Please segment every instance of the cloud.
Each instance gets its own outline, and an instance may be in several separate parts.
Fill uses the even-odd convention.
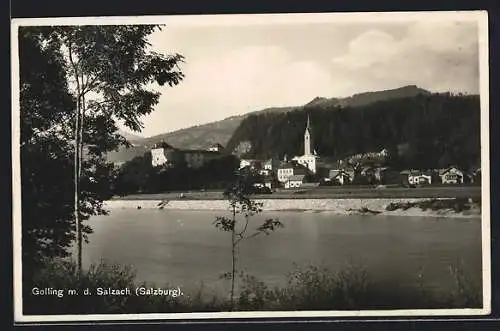
[[[403,37],[399,39],[384,31],[373,29],[361,34],[349,42],[347,53],[332,59],[333,71],[339,76],[350,76],[352,81],[357,80],[356,84],[346,84],[346,90],[356,87],[367,90],[396,87],[407,84],[415,84],[436,91],[456,91],[478,93],[478,64],[477,31],[472,25],[458,22],[441,22],[437,23],[423,22],[410,24]]]
[[[478,33],[475,23],[445,21],[439,22],[422,21],[388,24],[356,24],[349,26],[332,24],[318,28],[294,25],[287,28],[241,28],[237,31],[201,29],[173,28],[154,34],[150,39],[156,51],[164,53],[178,52],[186,56],[186,62],[181,67],[186,76],[179,86],[159,88],[162,95],[155,111],[145,119],[145,135],[160,133],[209,122],[252,111],[275,106],[302,105],[317,96],[330,97],[341,97],[363,92],[394,88],[412,84],[437,92],[447,91],[477,93],[479,76],[478,61]]]
[[[282,48],[275,46],[265,46],[253,45],[236,49],[219,56],[210,57],[199,59],[190,63],[188,58],[183,68],[186,78],[178,87],[163,89],[158,112],[153,113],[146,121],[149,130],[161,132],[160,125],[162,117],[169,113],[176,116],[175,121],[178,127],[211,121],[268,107],[277,106],[284,106],[304,104],[316,96],[331,94],[332,78],[326,69],[317,63],[310,61],[295,61],[289,53]],[[190,114],[190,116],[179,116],[179,109],[183,110],[182,114]]]

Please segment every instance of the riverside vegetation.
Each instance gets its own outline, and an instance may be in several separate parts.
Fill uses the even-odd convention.
[[[432,199],[414,202],[399,202],[390,203],[386,208],[387,211],[393,211],[398,209],[405,210],[416,207],[421,209],[425,211],[428,210],[436,211],[441,210],[452,210],[457,213],[468,211],[475,207],[480,207],[481,198],[456,198],[454,199]]]
[[[392,282],[374,279],[362,266],[351,264],[338,273],[322,266],[296,266],[287,276],[287,284],[281,287],[271,287],[255,277],[244,272],[238,272],[238,291],[233,304],[229,298],[207,292],[202,286],[196,291],[176,297],[171,296],[135,295],[133,290],[137,287],[156,287],[155,284],[139,283],[135,277],[135,272],[131,267],[111,264],[104,261],[85,270],[81,276],[77,277],[75,261],[64,259],[48,260],[43,268],[38,272],[30,285],[25,283],[23,301],[25,314],[101,314],[206,312],[235,311],[283,311],[306,310],[370,310],[395,309],[481,308],[482,304],[481,285],[464,272],[462,266],[450,266],[449,282],[452,286],[449,291],[437,291],[428,286],[425,281],[425,274],[416,275],[416,288],[403,288]],[[107,288],[130,289],[131,295],[123,296],[99,296],[95,295],[63,296],[35,296],[30,293],[33,286],[40,288],[67,289],[77,289],[81,292],[88,287],[95,293],[97,288]],[[174,284],[165,284],[160,288],[168,288]]]

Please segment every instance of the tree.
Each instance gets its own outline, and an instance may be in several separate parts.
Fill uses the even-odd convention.
[[[437,167],[443,149],[446,145],[451,157],[450,162],[468,168],[480,157],[480,107],[479,96],[452,96],[445,94],[431,94],[427,96],[411,96],[389,99],[357,106],[339,106],[335,104],[308,105],[307,109],[300,107],[287,112],[257,113],[244,119],[226,144],[227,150],[231,150],[242,142],[249,142],[253,147],[250,153],[251,157],[264,159],[272,155],[281,157],[285,155],[292,157],[303,153],[303,141],[305,124],[307,120],[307,111],[314,115],[314,136],[315,146],[321,157],[346,158],[352,155],[369,152],[378,152],[383,149],[393,151],[391,165],[398,168],[410,167],[422,167],[426,168]],[[393,152],[400,145],[408,146],[410,152],[399,156]]]
[[[138,156],[129,161],[125,162],[118,171],[116,179],[114,183],[115,187],[114,193],[122,196],[135,193],[146,192],[153,192],[159,189],[155,186],[158,184],[159,170],[152,167],[150,153],[146,153],[142,156]]]
[[[175,85],[182,81],[183,75],[177,64],[183,61],[183,56],[176,54],[167,56],[149,51],[147,37],[161,27],[150,25],[125,26],[86,26],[26,27],[21,29],[22,35],[29,35],[35,42],[35,47],[50,52],[57,61],[61,72],[57,80],[49,80],[47,84],[59,85],[64,83],[71,94],[73,105],[70,113],[66,112],[65,118],[53,123],[64,131],[64,141],[74,145],[72,154],[66,149],[64,154],[66,158],[73,154],[73,220],[78,250],[78,268],[81,272],[82,239],[86,239],[82,221],[93,215],[102,211],[102,195],[95,192],[83,190],[86,173],[93,173],[98,169],[107,169],[99,165],[105,164],[104,156],[106,152],[117,149],[121,145],[127,145],[126,139],[118,134],[117,122],[121,122],[135,132],[142,129],[141,117],[152,112],[159,99],[160,93],[151,89],[153,83]],[[31,100],[32,96],[26,94],[26,100]],[[66,242],[62,242],[64,247],[68,246]]]
[[[231,280],[230,300],[230,310],[234,310],[235,275],[237,274],[237,248],[241,241],[263,234],[269,235],[269,234],[284,225],[279,220],[271,218],[266,220],[250,234],[247,234],[250,218],[262,211],[262,203],[254,201],[249,197],[253,191],[253,181],[254,175],[250,172],[239,172],[235,181],[224,193],[224,197],[229,201],[231,214],[231,217],[221,216],[217,216],[214,224],[219,230],[231,233],[231,271],[224,275],[226,278]],[[238,226],[239,223],[238,216],[243,216],[242,226]]]
[[[74,223],[70,221],[72,213],[71,206],[72,182],[61,178],[71,178],[73,164],[68,156],[72,154],[69,142],[70,132],[66,124],[70,122],[75,102],[68,90],[62,56],[56,48],[42,47],[42,37],[31,29],[21,28],[19,32],[20,124],[20,136],[22,239],[23,283],[28,284],[35,270],[40,267],[44,257],[61,256],[68,254],[66,249],[74,239]]]

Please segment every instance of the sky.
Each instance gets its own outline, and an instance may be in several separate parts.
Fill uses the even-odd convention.
[[[415,85],[433,92],[446,92],[479,93],[478,21],[450,19],[425,20],[416,16],[407,20],[336,21],[314,20],[296,22],[292,21],[273,23],[272,19],[256,24],[220,24],[200,23],[196,25],[167,23],[162,30],[150,35],[151,50],[165,54],[180,53],[187,59],[180,66],[186,77],[178,86],[157,88],[162,94],[160,100],[153,113],[144,119],[144,128],[140,135],[149,136],[222,119],[269,107],[302,105],[317,97],[345,97],[356,93],[396,88],[407,85]]]

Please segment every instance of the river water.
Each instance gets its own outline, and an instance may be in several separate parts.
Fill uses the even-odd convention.
[[[458,266],[479,283],[481,276],[481,219],[393,216],[341,216],[326,212],[265,212],[251,219],[249,233],[266,218],[279,218],[285,227],[271,234],[255,237],[241,243],[239,251],[239,264],[247,272],[271,285],[283,285],[286,281],[286,274],[294,269],[294,264],[302,265],[313,264],[326,266],[333,270],[340,270],[350,266],[362,266],[373,277],[397,282],[401,285],[414,286],[419,273],[424,273],[426,285],[442,288],[449,286],[452,281],[449,270],[451,265]],[[150,209],[113,209],[110,215],[94,217],[88,222],[95,231],[90,236],[90,243],[84,246],[84,264],[98,263],[101,258],[109,262],[132,265],[137,271],[137,280],[178,287],[188,291],[199,288],[203,282],[203,288],[217,291],[227,289],[227,282],[219,279],[220,274],[230,271],[231,262],[230,247],[230,234],[214,229],[213,220],[222,212],[208,211],[181,211]]]

